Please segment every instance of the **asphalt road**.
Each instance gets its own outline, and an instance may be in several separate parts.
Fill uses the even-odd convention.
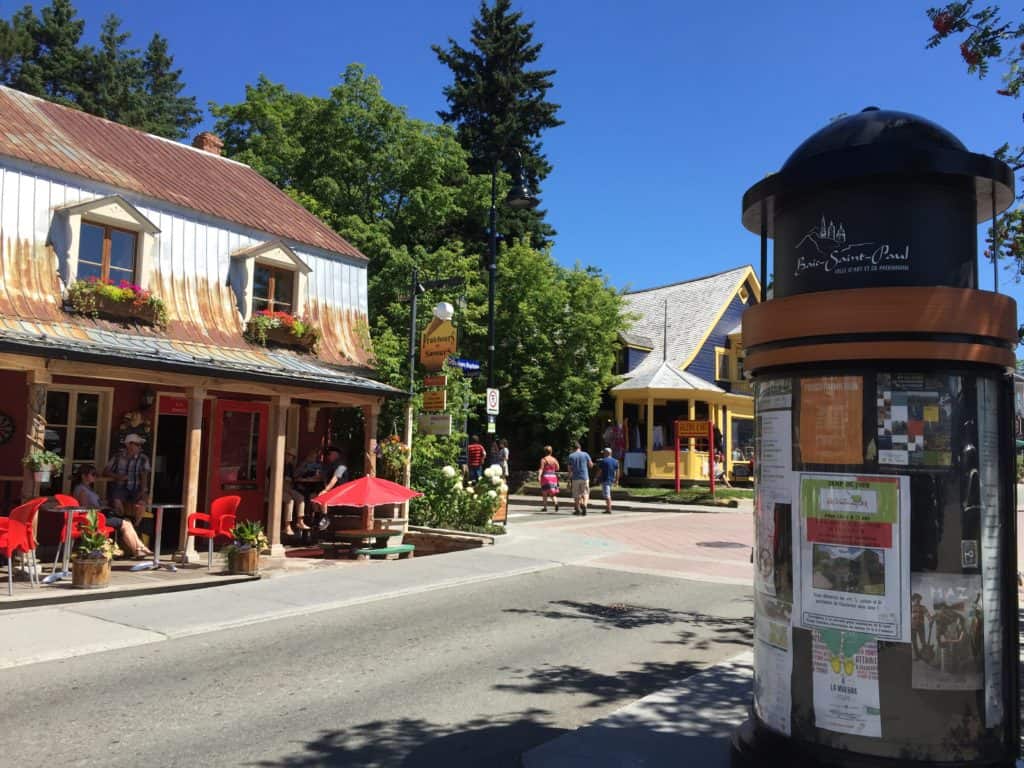
[[[349,608],[55,662],[30,665],[1,671],[0,763],[51,766],[239,766],[518,766],[521,753],[749,647],[751,605],[749,588],[575,566],[384,600]]]

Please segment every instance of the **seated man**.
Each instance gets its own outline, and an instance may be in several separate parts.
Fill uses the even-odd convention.
[[[326,464],[323,474],[325,486],[322,492],[327,492],[336,486],[347,482],[349,473],[339,448],[330,445],[326,452]],[[321,531],[326,530],[330,525],[330,519],[325,508],[323,516],[317,525]]]
[[[148,484],[151,471],[151,467],[148,457],[141,451],[145,440],[137,434],[131,433],[124,438],[124,448],[112,457],[103,470],[103,476],[114,479],[109,488],[110,501],[118,517],[132,520],[137,527],[148,503]]]

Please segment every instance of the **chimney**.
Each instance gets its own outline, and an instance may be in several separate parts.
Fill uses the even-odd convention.
[[[223,145],[223,141],[213,132],[206,131],[197,135],[192,142],[193,147],[215,155],[220,155]]]

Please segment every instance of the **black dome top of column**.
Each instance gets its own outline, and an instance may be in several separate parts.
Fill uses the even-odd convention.
[[[838,119],[816,132],[798,146],[783,165],[783,171],[816,156],[842,149],[882,144],[903,145],[909,150],[928,146],[963,151],[967,151],[965,146],[949,131],[933,122],[919,116],[904,112],[868,107],[861,112]]]
[[[868,107],[862,111],[836,120],[813,134],[799,145],[777,172],[764,178],[745,192],[742,202],[742,223],[750,232],[761,233],[761,204],[765,205],[768,237],[773,237],[776,201],[780,195],[811,193],[869,177],[888,177],[921,178],[941,176],[962,178],[974,183],[978,223],[992,217],[992,194],[994,186],[996,210],[1000,212],[1008,208],[1014,200],[1014,175],[1006,164],[992,157],[969,152],[955,135],[932,121],[909,113]]]

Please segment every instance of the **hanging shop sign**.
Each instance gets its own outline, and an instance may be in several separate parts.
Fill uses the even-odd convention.
[[[429,414],[425,413],[419,415],[418,420],[419,431],[423,434],[427,434],[441,436],[450,436],[452,432],[452,418],[451,414]]]
[[[421,334],[420,343],[420,362],[427,371],[440,371],[448,357],[457,351],[457,333],[455,327],[450,320],[443,320],[435,316]]]
[[[680,439],[699,438],[707,438],[709,435],[709,421],[680,420],[675,422],[676,428],[676,437]]]
[[[429,390],[423,393],[423,410],[429,412],[437,412],[444,411],[446,407],[446,390]]]
[[[429,388],[441,387],[442,388],[447,386],[447,376],[443,375],[434,375],[430,376],[424,376],[423,383],[424,387]]]

